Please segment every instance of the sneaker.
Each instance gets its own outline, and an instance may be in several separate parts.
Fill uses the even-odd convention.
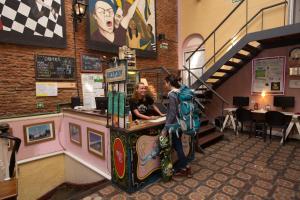
[[[178,177],[188,176],[187,175],[187,169],[181,169],[179,170],[173,174],[173,176]]]
[[[188,178],[192,178],[192,171],[190,166],[187,166],[186,168],[187,172],[187,176]]]

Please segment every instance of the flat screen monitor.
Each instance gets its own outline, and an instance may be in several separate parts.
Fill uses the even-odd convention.
[[[73,109],[77,106],[80,106],[80,97],[76,96],[77,97],[71,97],[71,106]]]
[[[95,97],[96,107],[97,110],[99,110],[104,113],[107,108],[108,110],[108,97]]]
[[[235,96],[233,98],[233,105],[238,107],[249,106],[249,97]]]
[[[290,107],[294,107],[295,101],[295,100],[294,96],[274,96],[273,106],[274,105],[276,107],[282,107],[284,109]]]

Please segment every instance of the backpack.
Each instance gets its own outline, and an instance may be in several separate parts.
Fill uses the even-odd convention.
[[[195,97],[194,93],[190,88],[185,85],[181,85],[179,92],[176,93],[179,101],[178,107],[177,124],[171,125],[169,129],[169,131],[176,131],[177,136],[179,137],[179,129],[185,134],[186,134],[190,136],[195,136],[200,127],[199,109]]]

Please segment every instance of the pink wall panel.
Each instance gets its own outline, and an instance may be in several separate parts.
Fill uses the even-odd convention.
[[[32,119],[20,118],[20,120],[16,121],[12,121],[8,122],[8,123],[12,129],[13,133],[14,136],[19,137],[22,141],[19,151],[17,154],[17,160],[21,160],[30,158],[47,154],[56,152],[64,150],[60,144],[60,134],[61,136],[60,130],[61,116],[57,115],[58,116],[50,117],[45,117],[41,116],[41,117],[36,119]],[[47,141],[30,145],[26,146],[25,147],[23,126],[38,123],[47,122],[50,121],[54,121],[55,131],[55,140]]]
[[[63,151],[67,152],[84,161],[85,163],[110,176],[111,167],[110,146],[110,140],[109,129],[104,126],[65,116],[65,117],[58,115],[52,117],[40,116],[40,118],[36,118],[31,119],[25,118],[20,118],[17,120],[6,120],[9,124],[13,131],[13,135],[20,138],[22,141],[19,151],[17,154],[17,159],[18,161],[45,155],[56,152]],[[24,140],[23,126],[26,125],[45,122],[49,121],[54,121],[55,127],[55,140],[47,141],[26,146]],[[105,159],[101,159],[101,158],[93,154],[88,151],[87,138],[87,127],[104,133],[105,143]],[[71,142],[69,132],[69,124],[70,122],[81,126],[82,140],[82,145],[80,146]]]
[[[110,140],[109,129],[104,126],[88,122],[78,119],[65,116],[63,119],[62,124],[62,133],[63,131],[62,137],[64,142],[63,145],[66,151],[80,158],[86,162],[87,163],[95,167],[105,173],[109,175],[110,175],[111,167],[111,160],[110,153],[111,155],[110,146]],[[90,128],[104,133],[105,137],[105,160],[102,159],[96,155],[93,154],[88,151],[87,134],[87,128]],[[78,145],[70,141],[69,128],[69,124],[70,122],[81,126],[82,144],[81,146]]]

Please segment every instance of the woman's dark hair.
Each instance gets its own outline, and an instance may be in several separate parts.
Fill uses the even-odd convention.
[[[178,82],[182,79],[175,76],[176,75],[170,74],[172,75],[168,75],[165,79],[166,82],[170,83],[170,85],[178,89],[179,87],[180,89],[180,83]]]

